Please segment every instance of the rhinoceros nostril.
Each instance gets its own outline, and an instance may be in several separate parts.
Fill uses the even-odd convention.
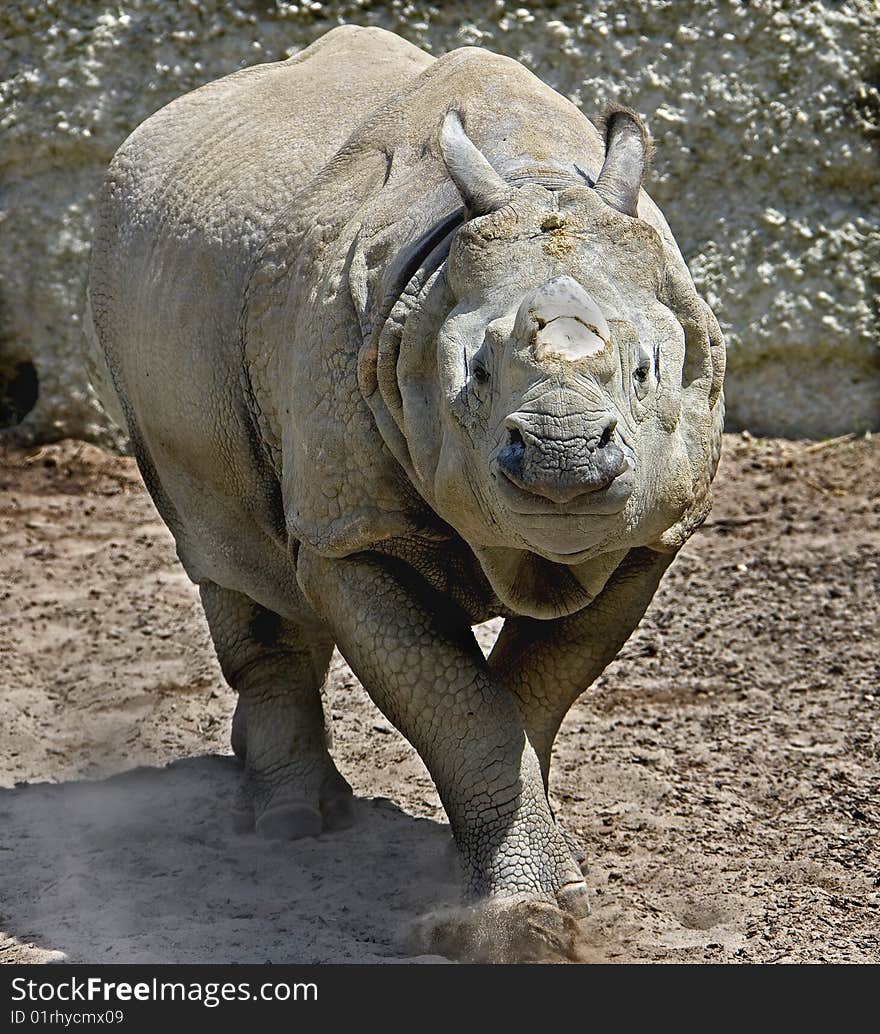
[[[602,432],[597,444],[597,449],[603,449],[611,443],[617,424],[616,420],[612,419]]]
[[[519,430],[514,427],[508,427],[508,443],[498,452],[498,462],[503,472],[517,482],[522,475],[526,448],[524,440]]]

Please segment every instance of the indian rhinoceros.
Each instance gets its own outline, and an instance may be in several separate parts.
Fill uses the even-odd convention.
[[[633,632],[672,557],[706,515],[721,441],[724,346],[716,319],[698,295],[666,221],[641,187],[651,144],[638,115],[617,107],[597,126],[516,61],[470,46],[436,59],[384,30],[342,26],[289,60],[245,69],[181,97],[149,118],[127,139],[112,160],[99,203],[88,292],[94,380],[128,433],[142,476],[200,594],[224,676],[238,694],[231,744],[245,766],[238,819],[264,836],[296,839],[343,827],[352,821],[351,790],[331,759],[324,685],[335,643],[380,709],[414,746],[432,775],[450,821],[469,898],[587,914],[588,895],[576,852],[554,818],[547,795],[551,750],[561,720]],[[504,627],[486,660],[470,628],[496,615]]]

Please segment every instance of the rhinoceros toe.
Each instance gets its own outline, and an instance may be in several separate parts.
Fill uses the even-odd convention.
[[[318,836],[323,830],[322,812],[305,801],[289,801],[264,810],[255,820],[254,827],[256,833],[266,839],[289,840]]]
[[[328,799],[322,798],[320,805],[320,809],[323,820],[323,826],[325,831],[340,831],[351,827],[355,821],[353,797],[350,790],[346,793],[342,792]]]
[[[299,773],[295,764],[291,763],[274,772],[271,778],[264,773],[246,772],[233,809],[233,827],[236,833],[255,833],[264,839],[291,840],[317,836],[324,832],[346,829],[354,823],[354,806],[351,788],[327,756],[325,764],[330,770],[322,779],[312,769],[305,775]]]
[[[580,882],[568,884],[559,889],[556,895],[558,905],[562,911],[576,918],[584,918],[590,914],[592,910],[589,898],[589,892],[585,883]]]

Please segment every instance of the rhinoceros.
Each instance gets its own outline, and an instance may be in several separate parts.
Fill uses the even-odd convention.
[[[664,217],[641,188],[651,147],[643,122],[630,109],[615,107],[597,125],[516,61],[470,46],[435,58],[381,29],[342,26],[287,61],[247,68],[180,97],[141,124],[113,157],[98,205],[86,311],[97,390],[128,433],[143,479],[199,592],[224,677],[238,694],[231,744],[243,763],[242,793],[231,807],[240,826],[267,837],[294,839],[345,827],[353,820],[352,791],[331,758],[325,680],[335,644],[379,708],[414,746],[436,783],[460,858],[467,900],[542,907],[580,918],[590,910],[579,854],[547,802],[551,750],[563,717],[633,633],[673,556],[706,516],[722,438],[724,345],[715,317],[698,294]],[[496,616],[505,623],[487,659],[471,627]]]

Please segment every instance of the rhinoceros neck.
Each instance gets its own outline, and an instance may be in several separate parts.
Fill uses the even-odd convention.
[[[627,549],[603,554],[576,566],[567,566],[552,562],[524,549],[476,546],[473,550],[492,589],[503,605],[515,614],[546,620],[567,616],[589,606],[601,592],[608,579],[626,555]]]

